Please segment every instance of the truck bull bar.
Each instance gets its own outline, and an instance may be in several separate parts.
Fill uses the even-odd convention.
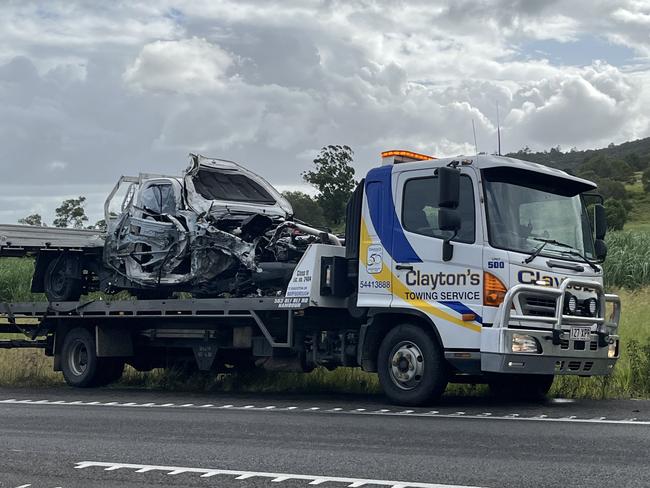
[[[509,327],[511,321],[528,323],[533,322],[551,324],[555,346],[559,343],[563,325],[597,325],[599,336],[602,334],[609,335],[612,329],[616,329],[620,320],[621,310],[620,298],[616,295],[610,294],[605,294],[603,285],[594,281],[569,278],[563,281],[558,288],[534,285],[517,285],[509,289],[499,310],[495,322],[495,326]],[[595,291],[596,297],[599,305],[597,316],[591,317],[564,314],[565,299],[568,289],[573,286],[577,286]],[[556,298],[555,311],[554,317],[548,317],[536,315],[525,315],[521,313],[513,313],[515,302],[520,305],[519,300],[520,294],[527,292]],[[614,307],[609,320],[606,316],[607,303],[611,303]]]
[[[568,278],[557,287],[518,284],[508,290],[498,310],[492,327],[483,327],[481,337],[481,369],[487,372],[510,373],[603,375],[610,374],[618,356],[617,330],[621,314],[621,303],[618,295],[606,294],[602,284],[594,281]],[[595,316],[573,315],[565,313],[565,303],[567,294],[571,288],[580,288],[594,292],[598,304]],[[554,311],[545,315],[527,314],[521,298],[532,295],[536,298],[551,298],[555,301]],[[515,352],[512,344],[517,335],[536,341],[540,348],[538,352]],[[573,326],[591,327],[590,337],[585,341],[571,338],[567,329]],[[615,355],[610,355],[610,345],[615,345]],[[608,303],[612,306],[611,313],[607,316]]]

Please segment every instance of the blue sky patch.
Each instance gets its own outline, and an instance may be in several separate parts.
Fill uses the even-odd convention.
[[[627,47],[612,43],[607,40],[597,36],[585,36],[575,41],[561,42],[554,40],[538,40],[528,41],[520,45],[521,56],[526,59],[535,59],[546,58],[553,64],[578,66],[591,65],[594,60],[600,60],[615,66],[622,66],[630,63],[634,60],[635,54],[633,50]]]

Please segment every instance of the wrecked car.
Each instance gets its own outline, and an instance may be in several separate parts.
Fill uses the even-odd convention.
[[[291,204],[262,177],[233,162],[191,154],[189,166],[181,177],[142,174],[136,177],[122,176],[105,202],[106,233],[102,247],[84,248],[56,253],[39,253],[37,260],[32,291],[44,291],[51,301],[77,300],[81,294],[96,290],[111,293],[126,289],[139,298],[167,298],[175,292],[187,292],[200,297],[223,296],[268,296],[281,292],[286,286],[299,259],[312,241],[341,244],[336,236],[294,220]]]

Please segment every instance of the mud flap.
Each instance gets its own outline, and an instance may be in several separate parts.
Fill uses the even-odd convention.
[[[197,365],[200,371],[209,371],[211,368],[217,353],[218,348],[217,344],[213,343],[205,343],[203,344],[194,346],[193,350]]]

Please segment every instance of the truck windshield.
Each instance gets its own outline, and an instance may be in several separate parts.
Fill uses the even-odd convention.
[[[580,195],[567,196],[535,185],[521,184],[510,181],[491,181],[486,177],[485,186],[487,207],[489,239],[492,246],[517,252],[532,253],[541,243],[538,239],[553,240],[569,245],[589,259],[594,257],[593,241],[587,212]],[[542,253],[566,259],[576,259],[566,252],[571,250],[548,242]]]

